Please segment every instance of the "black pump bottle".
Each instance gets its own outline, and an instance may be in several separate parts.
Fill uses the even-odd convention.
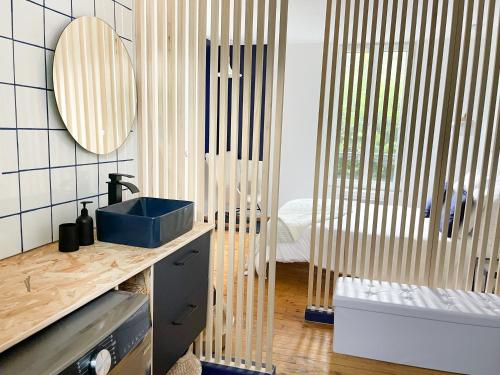
[[[94,244],[94,226],[92,217],[88,215],[88,210],[86,207],[87,204],[94,203],[91,201],[84,201],[80,203],[84,206],[81,211],[81,215],[77,218],[76,222],[78,227],[79,242],[80,246],[86,246]]]

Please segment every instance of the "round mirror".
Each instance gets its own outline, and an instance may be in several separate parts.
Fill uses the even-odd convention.
[[[123,42],[113,29],[103,21],[95,17],[81,17],[70,23],[62,33],[56,48],[53,67],[53,74],[55,97],[60,114],[67,128],[75,140],[84,148],[93,153],[106,154],[115,150],[123,144],[132,127],[136,112],[136,86],[132,63]]]

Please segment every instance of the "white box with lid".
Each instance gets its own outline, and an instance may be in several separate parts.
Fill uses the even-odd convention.
[[[500,374],[500,296],[447,289],[437,289],[421,286],[347,278],[338,279],[334,299],[335,310],[334,339],[334,352],[407,365],[460,373],[494,375]]]

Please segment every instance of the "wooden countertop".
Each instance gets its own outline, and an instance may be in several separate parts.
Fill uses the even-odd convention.
[[[57,250],[57,242],[0,261],[0,352],[4,351],[108,291],[159,261],[213,228],[212,224],[196,223],[191,231],[158,248],[152,249],[138,248],[110,243],[96,242],[93,246],[83,247],[78,251],[71,253],[62,253]]]

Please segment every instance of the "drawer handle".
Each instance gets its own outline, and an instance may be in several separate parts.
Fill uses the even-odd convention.
[[[183,266],[190,260],[196,256],[201,252],[197,250],[193,250],[182,259],[178,260],[174,262],[174,265],[179,266]]]
[[[185,320],[191,315],[198,309],[198,306],[194,304],[189,304],[180,317],[172,322],[173,325],[183,325]]]

